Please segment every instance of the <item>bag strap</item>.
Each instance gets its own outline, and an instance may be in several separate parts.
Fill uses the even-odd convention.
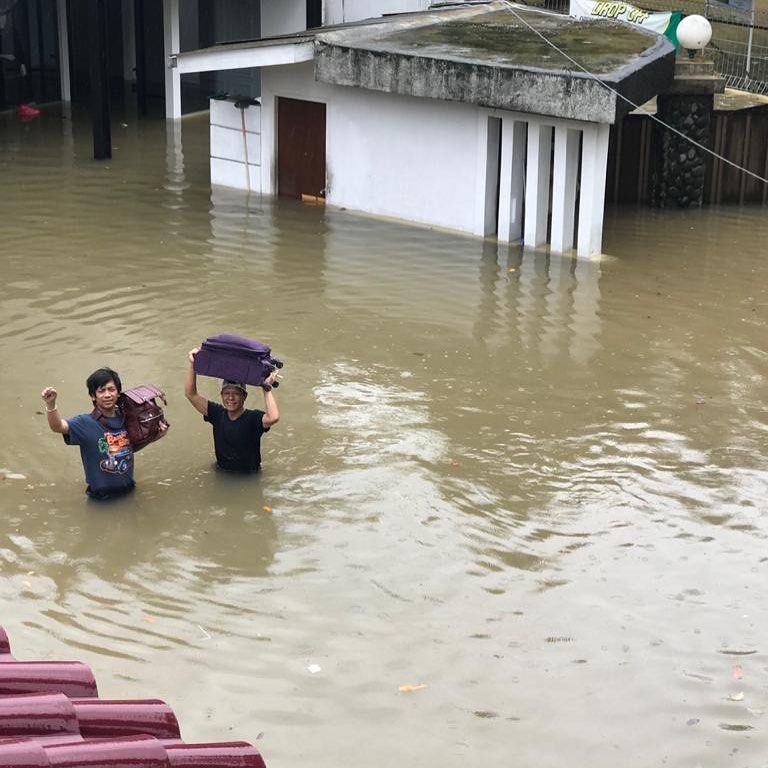
[[[145,384],[137,387],[125,390],[120,393],[120,398],[129,399],[138,405],[149,402],[155,398],[160,398],[165,405],[167,403],[164,392],[152,384]]]
[[[94,408],[90,415],[91,417],[99,423],[105,428],[111,430],[116,428],[111,426],[107,422],[107,418],[98,408]],[[124,416],[119,408],[116,414],[123,418],[124,423]]]

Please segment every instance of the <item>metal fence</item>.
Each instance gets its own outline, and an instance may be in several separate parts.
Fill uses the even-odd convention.
[[[714,59],[716,70],[723,75],[727,87],[734,88],[759,94],[768,94],[768,10],[755,9],[750,12],[745,12],[711,0],[634,0],[634,4],[646,10],[657,11],[680,10],[686,15],[699,14],[709,19],[713,29],[713,34],[708,51]],[[525,0],[525,4],[565,14],[569,14],[569,0]]]
[[[718,41],[711,44],[716,70],[721,73],[728,87],[760,94],[768,95],[768,46],[753,46],[749,51],[748,46],[730,41]]]

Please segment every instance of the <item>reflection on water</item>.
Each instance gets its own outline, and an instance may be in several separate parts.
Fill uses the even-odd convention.
[[[0,447],[2,615],[20,658],[79,657],[93,665],[105,696],[162,696],[176,709],[190,741],[257,737],[270,764],[334,766],[359,753],[366,764],[487,765],[527,764],[612,766],[760,764],[766,716],[765,465],[766,213],[755,208],[673,212],[614,210],[607,215],[606,256],[599,262],[578,261],[352,214],[209,188],[205,118],[173,126],[127,118],[115,126],[114,159],[92,163],[87,122],[51,110],[30,124],[0,115],[0,171],[6,192],[0,214],[3,278],[0,343],[5,439]],[[229,478],[213,471],[210,429],[182,398],[187,350],[212,333],[234,331],[269,341],[286,364],[279,397],[283,419],[263,440],[264,470],[256,479]],[[137,493],[107,507],[84,500],[79,456],[46,428],[38,392],[52,383],[67,416],[88,409],[84,377],[105,362],[119,370],[127,386],[149,380],[169,392],[170,435],[137,456]],[[216,382],[202,379],[202,392],[216,398]],[[426,687],[408,695],[397,687],[421,682]]]

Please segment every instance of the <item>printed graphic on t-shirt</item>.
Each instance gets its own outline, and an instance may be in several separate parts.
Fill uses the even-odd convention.
[[[129,471],[132,454],[131,444],[126,430],[111,432],[105,432],[103,437],[98,440],[99,453],[103,455],[99,465],[102,471],[117,474],[124,474]]]

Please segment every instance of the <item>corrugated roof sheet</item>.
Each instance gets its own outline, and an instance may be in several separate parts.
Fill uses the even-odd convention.
[[[89,665],[74,661],[17,661],[12,654],[7,633],[0,626],[0,768],[137,768],[266,768],[259,751],[246,741],[197,744],[182,741],[178,721],[171,708],[159,699],[133,700],[107,700],[99,698],[95,678]]]

